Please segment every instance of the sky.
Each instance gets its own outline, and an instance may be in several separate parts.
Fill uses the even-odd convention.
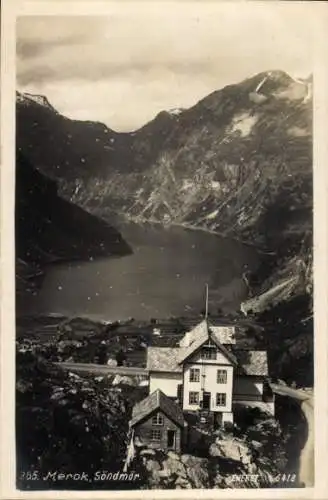
[[[21,91],[45,95],[53,106],[62,114],[75,119],[100,121],[116,131],[132,131],[142,126],[162,110],[190,107],[211,92],[266,70],[281,69],[295,77],[307,77],[312,71],[311,5],[295,2],[235,2],[204,2],[152,4],[145,10],[124,2],[110,11],[109,15],[22,16],[17,19],[17,88]]]

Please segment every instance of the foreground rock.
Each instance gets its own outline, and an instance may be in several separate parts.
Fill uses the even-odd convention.
[[[54,483],[50,476],[46,481],[25,481],[22,473],[28,463],[31,470],[38,470],[44,477],[48,471],[58,471],[75,474],[84,471],[91,479],[98,470],[119,470],[125,454],[130,410],[128,400],[116,391],[74,374],[68,374],[30,353],[20,353],[17,357],[16,408],[16,431],[18,487],[24,490],[45,488],[66,489],[95,489],[95,484],[76,481],[72,479]],[[107,489],[118,488],[117,484],[97,482],[97,488]],[[125,484],[119,487],[130,487]],[[136,486],[132,483],[131,488]]]
[[[140,452],[140,457],[145,468],[148,474],[147,481],[150,489],[179,489],[206,488],[210,488],[210,480],[208,468],[209,463],[208,459],[193,456],[188,454],[178,455],[172,452],[165,453],[161,451],[145,449]]]

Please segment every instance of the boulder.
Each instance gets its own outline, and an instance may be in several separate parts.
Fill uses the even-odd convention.
[[[251,443],[252,447],[256,450],[258,450],[264,445],[260,442],[255,440],[252,440]]]
[[[241,461],[243,465],[248,466],[252,461],[252,455],[250,451],[249,450],[245,451],[246,450],[241,450],[241,452],[240,461]]]
[[[172,451],[168,451],[167,455],[169,459],[170,458],[174,460],[180,460],[180,458],[178,454]]]
[[[251,455],[249,448],[245,442],[236,438],[230,437],[227,439],[216,439],[215,443],[212,444],[209,451],[211,456],[219,456],[225,458],[237,461],[245,461],[246,464],[250,462],[249,456]]]
[[[181,455],[181,462],[185,464],[187,464],[189,460],[189,458],[190,456],[186,454],[182,454],[184,455]]]
[[[209,488],[209,483],[208,464],[206,459],[199,459],[199,462],[192,467],[187,468],[187,476],[191,483],[195,488]]]
[[[150,459],[147,459],[149,460],[146,460],[145,464],[147,471],[153,473],[159,471],[160,471],[161,468],[158,462],[154,460]]]
[[[171,459],[173,458],[169,458],[162,463],[163,469],[169,470],[171,474],[177,474],[177,475],[185,478],[186,476],[186,470],[184,465],[179,460]]]
[[[178,477],[175,482],[175,487],[181,489],[191,489],[192,487],[189,481],[181,477]]]
[[[252,462],[248,464],[247,469],[247,473],[250,475],[256,474],[257,472],[257,467],[255,463],[253,462]]]
[[[156,452],[152,449],[146,448],[148,449],[141,450],[140,453],[141,456],[148,455],[156,456]]]
[[[171,474],[170,470],[166,469],[162,469],[164,470],[159,470],[157,474],[158,476],[159,477],[164,478],[168,478]]]
[[[130,377],[126,376],[116,375],[113,380],[112,385],[118,385],[120,384],[125,385],[134,386],[136,385],[134,381]]]
[[[180,461],[184,464],[189,467],[191,467],[198,464],[200,460],[204,460],[192,455],[187,454],[183,454],[180,458]]]

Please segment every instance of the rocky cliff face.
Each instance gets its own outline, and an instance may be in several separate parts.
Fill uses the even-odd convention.
[[[46,361],[42,357],[29,353],[18,353],[17,358],[16,389],[16,411],[17,487],[22,490],[109,489],[113,488],[124,489],[132,489],[139,486],[138,482],[120,481],[107,482],[103,480],[98,480],[97,471],[107,470],[114,472],[118,470],[125,454],[128,428],[128,420],[132,410],[121,394],[98,384],[97,381],[85,379],[71,373],[67,374]],[[30,473],[26,474],[27,463]],[[33,473],[33,480],[28,476]]]
[[[132,251],[119,232],[101,220],[68,201],[63,199],[58,195],[56,182],[47,178],[30,164],[22,154],[18,154],[16,165],[16,251],[17,261],[16,265],[17,285],[17,292],[31,291],[35,285],[35,278],[42,275],[42,266],[50,262],[61,260],[86,259],[97,256],[118,255],[124,255]]]
[[[261,244],[269,246],[284,227],[292,239],[300,218],[304,224],[311,210],[312,146],[312,132],[311,127],[312,105],[311,81],[295,80],[279,70],[257,75],[236,85],[231,85],[208,96],[191,108],[178,113],[162,112],[153,121],[134,133],[118,134],[97,123],[72,121],[56,113],[50,106],[20,95],[17,103],[18,146],[49,175],[59,179],[62,192],[74,202],[105,214],[108,208],[138,220],[154,220],[167,223],[181,223],[250,238],[256,235]],[[268,236],[264,229],[269,223],[273,229]]]

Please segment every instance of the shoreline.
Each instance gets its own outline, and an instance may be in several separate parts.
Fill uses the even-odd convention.
[[[210,234],[214,235],[231,240],[246,246],[256,249],[258,253],[269,256],[275,256],[276,252],[271,251],[261,246],[247,240],[243,240],[237,236],[233,236],[221,231],[213,230],[203,226],[198,226],[182,222],[171,222],[167,223],[153,219],[140,219],[140,216],[132,217],[134,216],[128,216],[124,213],[117,212],[113,212],[109,211],[108,217],[112,216],[112,217],[116,217],[120,220],[126,223],[143,224],[158,225],[165,229],[169,229],[170,227],[174,227],[186,229],[192,231],[201,231]],[[95,210],[94,212],[98,217],[102,217],[107,223],[107,216],[102,215],[101,211]],[[111,220],[108,218],[108,223]],[[87,207],[84,208],[87,210]]]

